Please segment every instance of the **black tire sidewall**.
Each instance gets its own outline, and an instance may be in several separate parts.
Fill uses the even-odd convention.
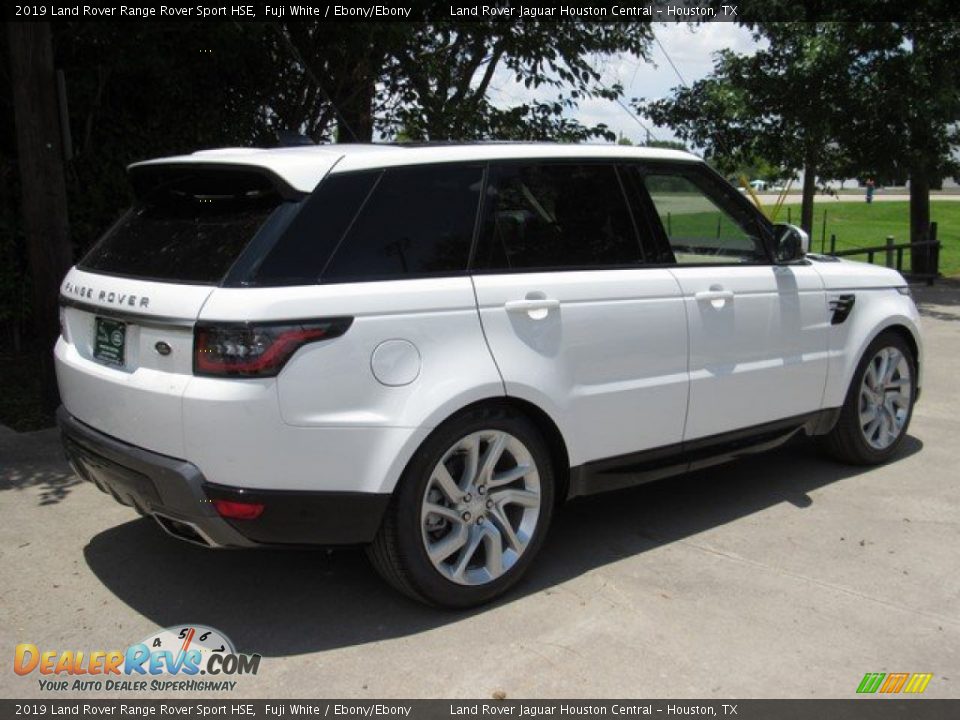
[[[451,608],[464,608],[484,603],[506,591],[523,576],[542,545],[551,522],[555,493],[554,471],[547,446],[537,428],[525,418],[501,409],[488,409],[465,413],[446,422],[425,441],[405,471],[394,502],[398,550],[409,582],[418,595],[434,605]],[[501,430],[518,438],[530,451],[539,473],[541,497],[540,517],[534,534],[517,563],[499,578],[481,586],[463,586],[444,578],[434,567],[427,554],[422,542],[420,522],[421,503],[430,475],[442,456],[452,445],[465,436],[481,430]]]

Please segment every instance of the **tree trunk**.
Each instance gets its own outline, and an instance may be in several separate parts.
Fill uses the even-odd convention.
[[[55,410],[59,400],[53,367],[52,348],[59,333],[58,304],[59,286],[72,261],[68,219],[66,190],[50,27],[48,23],[13,23],[8,24],[11,77],[21,191],[21,206],[32,289],[32,313],[36,344],[40,352],[39,370],[43,384],[43,402],[47,410]]]
[[[929,178],[925,168],[918,165],[911,168],[909,195],[910,193],[910,242],[922,242],[929,239],[930,216],[930,187]],[[930,260],[932,255],[927,248],[922,248],[911,251],[911,272],[921,274],[933,272]]]
[[[816,187],[816,167],[813,161],[808,158],[804,165],[804,177],[802,191],[801,224],[801,228],[810,235],[812,236],[813,228],[814,204]]]
[[[373,106],[376,78],[372,74],[362,73],[363,77],[358,77],[356,82],[360,83],[361,87],[351,87],[350,92],[350,97],[345,99],[333,98],[339,110],[337,125],[336,142],[341,143],[366,142],[373,142]]]

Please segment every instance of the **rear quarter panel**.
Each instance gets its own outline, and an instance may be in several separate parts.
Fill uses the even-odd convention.
[[[234,484],[327,490],[391,492],[407,462],[431,429],[463,407],[482,399],[504,396],[503,384],[483,336],[470,278],[461,277],[279,288],[216,289],[202,310],[201,320],[236,321],[290,320],[342,316],[355,318],[344,336],[301,347],[276,378],[252,381],[194,378],[184,394],[184,412],[188,452],[207,477]],[[376,379],[371,362],[374,352],[383,342],[403,339],[414,346],[421,361],[416,377],[402,385],[387,385]],[[220,437],[213,443],[202,442],[213,431]],[[231,448],[229,453],[211,451],[206,447]]]

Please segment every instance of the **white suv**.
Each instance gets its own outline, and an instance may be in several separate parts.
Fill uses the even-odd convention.
[[[63,404],[58,418],[75,472],[150,517],[175,536],[208,546],[367,544],[376,569],[402,592],[436,605],[463,607],[487,601],[516,582],[534,559],[560,501],[673,475],[782,443],[800,431],[817,436],[841,460],[867,464],[890,459],[904,438],[920,385],[921,348],[917,312],[903,278],[892,270],[806,253],[806,237],[793,227],[772,225],[699,158],[680,152],[608,146],[531,144],[478,144],[437,146],[348,146],[216,150],[135,164],[129,169],[138,201],[67,276],[62,286],[62,336],[54,350]]]

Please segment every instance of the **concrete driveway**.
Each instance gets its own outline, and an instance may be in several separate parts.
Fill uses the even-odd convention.
[[[960,284],[917,289],[925,317],[927,359],[924,391],[900,459],[871,471],[838,465],[821,457],[807,441],[717,469],[571,504],[560,515],[532,574],[520,588],[498,604],[468,613],[438,612],[408,601],[387,588],[370,570],[361,551],[216,552],[195,548],[164,536],[155,526],[75,478],[62,460],[54,430],[20,435],[0,428],[0,606],[3,610],[0,697],[41,697],[36,674],[20,678],[11,671],[13,647],[23,641],[54,650],[119,650],[164,626],[201,622],[224,631],[242,651],[263,655],[259,675],[241,679],[234,697],[487,697],[502,691],[509,697],[851,697],[865,672],[932,672],[926,697],[960,697],[960,381]]]

